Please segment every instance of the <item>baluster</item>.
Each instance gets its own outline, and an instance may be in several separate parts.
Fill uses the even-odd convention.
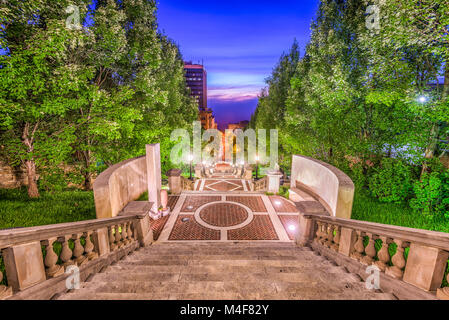
[[[132,222],[128,222],[127,227],[127,239],[128,243],[132,243],[133,238],[131,237],[133,236],[131,228]]]
[[[369,233],[366,233],[366,237],[367,235],[369,240],[367,247],[365,249],[366,256],[365,256],[361,259],[361,263],[366,264],[364,265],[369,265],[373,264],[375,255],[376,255],[375,242],[373,238],[373,234]]]
[[[123,224],[122,233],[122,238],[124,245],[128,245],[129,241],[128,238],[127,227],[128,229],[128,224],[127,222]]]
[[[444,288],[437,289],[437,298],[441,300],[449,300],[449,287],[442,287]],[[449,283],[449,273],[446,278]]]
[[[125,226],[126,224],[125,223],[121,224],[120,242],[121,244],[120,247],[121,247],[125,245],[126,231]]]
[[[69,242],[70,236],[63,236],[58,239],[59,241],[62,245],[62,250],[60,256],[61,262],[62,260],[62,265],[65,269],[69,266],[75,264],[75,262],[71,259],[73,255],[72,251],[69,246]]]
[[[389,244],[388,238],[384,236],[380,236],[380,238],[382,242],[382,246],[378,253],[377,252],[378,258],[379,260],[375,262],[375,264],[381,271],[385,272],[387,268],[388,265],[387,265],[391,258],[388,250]]]
[[[333,250],[338,252],[339,248],[340,241],[341,235],[340,227],[339,226],[335,226],[335,235],[333,240],[334,244],[333,243],[332,248]]]
[[[91,240],[92,231],[87,231],[89,232],[85,232],[84,234],[86,241],[84,248],[86,255],[86,257],[89,259],[87,260],[92,260],[98,257],[98,255],[94,250],[94,246]]]
[[[12,295],[12,287],[8,287],[4,285],[0,285],[0,300],[8,297]],[[0,284],[3,280],[3,276],[4,277],[3,273],[0,269]],[[1,258],[1,254],[0,256]]]
[[[394,244],[395,242],[397,246],[397,250],[395,254],[392,258],[391,261],[393,264],[393,266],[387,268],[386,274],[387,274],[397,279],[402,279],[403,275],[403,269],[406,265],[406,261],[404,257],[404,250],[405,242],[401,240],[394,239]]]
[[[330,224],[328,224],[327,231],[327,242],[326,240],[325,245],[329,248],[331,248],[333,244],[334,234],[333,235],[335,226]]]
[[[320,238],[319,242],[322,246],[323,245],[326,243],[327,237],[327,223],[322,223],[321,225]]]
[[[56,236],[55,238],[51,238],[47,240],[42,241],[42,243],[46,248],[46,255],[44,260],[44,264],[46,268],[46,272],[47,278],[51,278],[56,277],[64,273],[64,269],[59,265],[57,265],[58,259],[58,255],[54,252],[53,245],[57,240]]]
[[[317,225],[316,236],[314,240],[315,240],[315,242],[319,243],[321,238],[322,222],[318,221],[317,220]]]
[[[357,239],[354,246],[354,251],[351,255],[351,258],[358,260],[362,259],[364,250],[365,250],[363,242],[363,238],[362,231],[358,231],[358,230],[356,231]]]
[[[117,247],[115,248],[121,248],[123,244],[121,241],[121,237],[120,230],[121,227],[118,223],[115,227],[115,239],[116,245]]]
[[[75,247],[74,245],[73,256],[75,257],[75,261],[78,266],[80,266],[87,262],[88,261],[86,257],[86,256],[83,255],[85,250],[83,246],[81,244],[80,240],[82,236],[82,234],[74,234],[72,238],[73,238]]]
[[[113,230],[114,230],[114,226],[110,226],[109,229],[109,236],[110,250],[112,251],[116,249],[117,247],[117,245],[115,243],[115,238]]]
[[[135,240],[134,227],[133,223],[131,221],[129,225],[128,233],[130,237],[130,241],[133,242]]]

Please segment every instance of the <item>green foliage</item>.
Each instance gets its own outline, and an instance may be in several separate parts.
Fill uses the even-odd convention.
[[[289,188],[287,187],[281,186],[279,191],[277,195],[281,196],[287,199],[289,199]]]
[[[0,4],[0,16],[2,20],[1,47],[8,48],[9,54],[0,56],[0,125],[1,157],[12,165],[27,165],[33,183],[29,188],[29,196],[37,196],[37,176],[41,177],[38,185],[44,190],[63,190],[67,177],[59,168],[69,165],[79,168],[79,173],[70,177],[78,182],[81,178],[86,189],[91,189],[93,174],[113,164],[145,153],[145,144],[161,143],[163,171],[170,169],[171,164],[168,158],[172,143],[169,138],[172,130],[176,128],[188,128],[197,117],[197,106],[186,88],[183,60],[178,47],[167,37],[158,32],[155,1],[142,0],[119,2],[110,0],[98,1],[90,13],[93,23],[79,30],[66,29],[65,8],[70,4],[80,7],[81,23],[86,16],[91,0],[39,0],[31,3],[18,1]]]
[[[403,203],[410,195],[412,187],[412,178],[410,166],[399,160],[385,158],[379,167],[375,168],[373,173],[369,180],[369,189],[372,195],[377,197],[380,201],[384,202]]]
[[[0,229],[8,228],[27,227],[59,223],[72,222],[94,219],[96,219],[93,192],[89,192],[76,190],[68,190],[51,193],[43,192],[39,199],[29,199],[25,189],[0,189],[0,225]]]
[[[412,209],[404,204],[383,203],[370,195],[366,190],[356,189],[353,207],[352,219],[379,223],[413,228],[444,232],[449,232],[449,219],[443,217],[438,215],[426,217],[419,212],[416,212]]]
[[[442,77],[449,78],[449,58],[447,42],[447,4],[438,4],[434,1],[396,1],[322,0],[311,27],[312,35],[303,57],[291,60],[296,66],[294,74],[288,64],[284,64],[285,54],[267,82],[268,87],[261,93],[260,102],[251,120],[251,127],[275,127],[281,129],[279,136],[281,146],[280,155],[281,164],[293,154],[312,156],[337,166],[349,174],[359,189],[369,187],[371,194],[383,202],[406,203],[416,195],[416,200],[409,201],[415,210],[422,212],[447,214],[446,178],[440,174],[432,173],[418,182],[418,170],[426,171],[427,161],[442,155],[448,147],[440,143],[448,138],[449,106],[449,82],[430,90],[429,83],[435,83]],[[367,28],[367,6],[373,4],[380,7],[380,31]],[[428,98],[425,104],[416,100],[422,94]]]
[[[443,217],[449,220],[449,170],[445,170],[441,171],[432,171],[431,173],[425,172],[422,176],[420,180],[415,182],[413,189],[416,197],[410,200],[410,205],[416,212],[420,212],[426,216],[430,216],[434,215]]]

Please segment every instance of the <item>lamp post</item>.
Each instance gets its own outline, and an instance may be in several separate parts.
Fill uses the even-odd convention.
[[[190,175],[189,179],[192,180],[193,180],[192,175],[192,167],[193,155],[191,154],[189,155],[190,169]]]
[[[256,155],[256,178],[254,179],[258,180],[258,173],[259,161],[260,159],[258,155]]]
[[[421,95],[418,99],[419,102],[423,104],[427,102],[428,98],[427,97],[423,95],[422,97]]]

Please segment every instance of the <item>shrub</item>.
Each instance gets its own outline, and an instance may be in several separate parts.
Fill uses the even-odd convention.
[[[374,173],[369,179],[369,186],[371,194],[383,202],[396,203],[403,203],[411,194],[413,184],[412,183],[412,171],[410,166],[406,164],[401,160],[387,158],[382,160],[381,166],[374,169]]]
[[[422,175],[421,180],[415,182],[413,189],[416,196],[410,201],[410,205],[415,211],[420,212],[426,215],[442,215],[449,219],[449,170],[434,170],[436,171],[426,172]]]

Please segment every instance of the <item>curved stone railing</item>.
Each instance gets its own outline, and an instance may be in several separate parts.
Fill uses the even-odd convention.
[[[152,242],[152,234],[149,224],[149,218],[147,213],[105,219],[10,230],[0,231],[0,250],[5,273],[0,269],[0,283],[5,281],[7,285],[0,285],[0,299],[50,299],[56,295],[66,292],[72,287],[67,284],[85,281],[89,275],[97,273],[112,263],[121,259],[141,246],[146,246]]]
[[[298,155],[293,156],[292,165],[290,191],[290,196],[291,200],[296,202],[302,200],[301,195],[304,191],[308,194],[311,195],[324,206],[330,215],[342,218],[351,218],[354,193],[354,185],[351,179],[344,173],[340,170],[324,162],[311,158]]]
[[[109,218],[117,216],[129,202],[136,200],[144,193],[148,191],[147,170],[146,156],[127,160],[110,167],[98,176],[93,186],[94,192],[96,212],[97,218]]]
[[[449,288],[442,288],[445,273],[448,265],[449,251],[449,233],[436,232],[339,218],[320,215],[302,214],[300,218],[300,228],[297,238],[297,243],[302,246],[309,245],[338,264],[343,265],[351,272],[359,274],[363,279],[367,279],[373,272],[367,270],[367,266],[377,266],[380,279],[379,284],[382,291],[392,293],[400,299],[434,299],[436,294],[439,299],[449,299]]]

